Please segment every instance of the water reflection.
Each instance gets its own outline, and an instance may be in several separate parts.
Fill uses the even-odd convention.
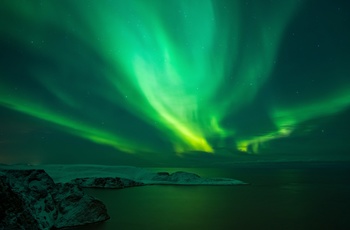
[[[299,169],[294,170],[276,169],[266,169],[218,170],[211,169],[212,176],[229,176],[253,183],[247,186],[152,186],[138,187],[120,190],[87,189],[88,193],[99,198],[107,205],[108,211],[112,218],[103,224],[82,228],[85,229],[179,229],[256,229],[280,229],[325,229],[324,227],[344,226],[346,218],[350,213],[347,207],[350,201],[347,195],[350,191],[350,187],[346,177],[342,172],[325,170]],[[197,173],[201,171],[187,169],[186,171]],[[172,169],[176,171],[180,169]]]

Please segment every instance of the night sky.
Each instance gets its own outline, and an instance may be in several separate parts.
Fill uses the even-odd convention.
[[[346,0],[156,0],[50,0],[3,0],[0,7],[0,163],[84,163],[146,165],[184,165],[188,166],[219,165],[250,161],[349,161],[350,156],[350,3]]]

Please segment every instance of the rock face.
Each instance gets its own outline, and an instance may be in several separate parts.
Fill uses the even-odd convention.
[[[141,182],[137,182],[133,180],[123,178],[115,177],[104,177],[102,178],[79,178],[72,180],[72,182],[77,184],[81,187],[92,188],[118,188],[120,189],[130,187],[141,186],[145,184]]]
[[[171,174],[170,174],[166,172],[158,172],[154,178],[153,179],[153,180],[157,181],[161,181],[178,182],[197,182],[197,181],[202,179],[199,175],[192,173],[191,173],[179,171]]]
[[[44,170],[2,170],[0,173],[0,229],[45,229],[60,228],[76,226],[103,221],[109,219],[106,209],[103,203],[86,194],[75,184],[66,183],[64,184],[55,184],[51,178],[46,174]]]
[[[57,206],[58,212],[58,216],[55,222],[55,228],[61,228],[69,226],[76,226],[83,225],[91,223],[100,222],[109,219],[105,205],[100,201],[84,193],[80,187],[75,184],[67,183],[58,183],[54,192],[54,199]]]
[[[182,185],[244,185],[248,183],[228,178],[203,178],[196,174],[187,172],[179,171],[171,174],[167,172],[159,172],[155,174],[149,179],[147,184],[160,184],[167,185],[165,184]]]
[[[11,186],[6,182],[7,178],[4,175],[0,174],[0,229],[39,229],[39,224],[37,219],[33,218],[31,211],[25,207],[24,201],[20,195],[12,190]]]

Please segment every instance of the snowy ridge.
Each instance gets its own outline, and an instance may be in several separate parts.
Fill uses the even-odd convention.
[[[44,169],[56,183],[63,183],[70,182],[79,178],[115,178],[115,177],[127,179],[146,185],[243,185],[248,183],[229,178],[203,178],[193,173],[181,172],[176,172],[171,174],[164,172],[155,173],[147,169],[129,166],[116,166],[94,165],[41,165],[39,166],[6,166],[9,167],[18,167],[28,169]]]

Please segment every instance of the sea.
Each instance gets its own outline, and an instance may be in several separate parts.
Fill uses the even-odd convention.
[[[273,164],[244,164],[222,168],[149,168],[154,171],[165,171],[169,172],[182,171],[195,173],[203,177],[225,177],[237,179],[249,183],[248,185],[230,186],[161,186],[155,185],[129,188],[125,189],[84,189],[87,193],[99,199],[106,204],[111,219],[103,223],[90,225],[74,229],[85,230],[145,229],[160,230],[199,229],[203,230],[216,229],[308,229],[350,229],[350,163],[320,163],[316,164],[296,163],[275,163]]]

